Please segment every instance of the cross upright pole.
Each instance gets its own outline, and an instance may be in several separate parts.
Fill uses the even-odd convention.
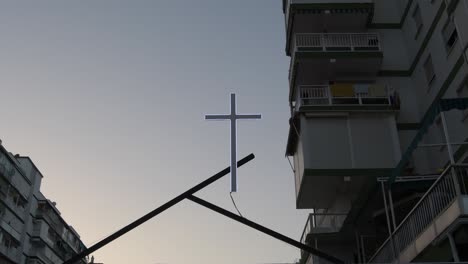
[[[233,166],[233,165],[237,159],[237,142],[236,109],[236,101],[235,94],[231,94],[230,97],[230,105],[231,111],[230,115],[231,131],[231,192],[236,192],[237,190],[237,166]]]
[[[231,192],[237,192],[237,170],[236,166],[237,154],[237,128],[236,123],[238,119],[261,119],[261,114],[243,115],[238,115],[236,112],[236,96],[233,92],[230,95],[230,115],[206,115],[205,118],[207,120],[230,120],[231,124],[230,138],[231,144],[230,148],[231,148],[230,158],[231,162]]]

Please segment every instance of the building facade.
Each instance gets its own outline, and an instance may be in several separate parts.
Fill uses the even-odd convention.
[[[0,264],[7,264],[13,263],[22,264],[54,264],[61,263],[86,248],[79,235],[73,228],[67,224],[56,207],[56,204],[47,199],[40,191],[41,182],[43,177],[30,158],[11,154],[0,144]],[[84,259],[81,263],[88,263]]]
[[[289,100],[291,115],[286,154],[292,161],[295,180],[296,204],[297,209],[314,209],[306,222],[301,241],[350,263],[468,262],[468,166],[464,165],[468,163],[468,0],[283,0],[286,35],[286,53],[291,59],[289,73]],[[327,263],[317,258],[301,251],[301,263]]]

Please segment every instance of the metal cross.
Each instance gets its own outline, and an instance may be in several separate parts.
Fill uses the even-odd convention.
[[[230,102],[230,107],[231,111],[229,115],[206,115],[205,120],[231,120],[231,132],[230,130],[231,138],[231,192],[237,192],[237,168],[236,164],[237,156],[236,158],[237,152],[236,125],[237,119],[261,119],[261,115],[257,114],[253,115],[236,115],[236,98],[234,93],[231,93],[230,96],[231,101]]]

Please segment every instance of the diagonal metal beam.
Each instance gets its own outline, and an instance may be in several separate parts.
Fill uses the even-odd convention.
[[[232,219],[248,226],[266,234],[293,246],[306,251],[313,255],[317,256],[326,260],[332,263],[339,264],[344,264],[345,262],[335,257],[318,250],[295,240],[263,226],[240,216],[224,209],[204,200],[193,195],[186,198],[205,207],[221,214]]]
[[[131,223],[119,230],[76,255],[71,258],[62,264],[72,264],[76,263],[87,256],[106,245],[123,235],[147,221],[168,209],[190,196],[196,192],[206,187],[226,175],[230,173],[230,166],[219,172],[202,182],[176,197],[152,211]],[[239,167],[254,159],[255,158],[254,154],[250,154],[237,162],[237,167]]]

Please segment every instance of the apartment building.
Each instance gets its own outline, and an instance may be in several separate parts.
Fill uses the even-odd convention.
[[[43,176],[30,158],[11,154],[0,144],[0,264],[16,263],[21,264],[54,264],[61,263],[86,248],[81,240],[79,234],[65,222],[57,208],[55,203],[47,199],[40,191],[41,183]],[[79,263],[87,263],[87,260],[83,260]]]
[[[350,263],[468,262],[468,109],[468,0],[283,0],[283,12],[285,17],[286,53],[291,59],[289,74],[290,129],[285,153],[292,161],[295,180],[296,204],[297,209],[313,209],[305,224],[301,241]],[[322,260],[301,251],[301,263],[327,263]]]

